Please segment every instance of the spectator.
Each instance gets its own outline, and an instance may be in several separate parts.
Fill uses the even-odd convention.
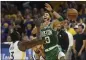
[[[20,34],[21,36],[24,31],[24,27],[23,22],[24,24],[24,19],[20,11],[18,11],[16,20],[15,21],[16,28],[17,30]]]
[[[7,26],[11,25],[11,21],[9,15],[5,15],[4,18],[4,23],[7,23],[9,25]]]
[[[85,39],[85,60],[86,58],[86,38]],[[86,27],[84,31],[85,37],[86,37]]]
[[[86,4],[84,4],[80,6],[82,6],[82,7],[79,12],[79,17],[78,15],[77,22],[78,20],[80,24],[82,19],[83,24],[84,23],[86,23],[86,13],[85,12],[86,8]]]
[[[65,31],[68,35],[69,40],[69,44],[68,49],[66,55],[66,60],[71,60],[72,52],[73,40],[73,35],[67,30],[71,27],[69,27],[69,23],[68,20],[65,20],[64,23],[64,27]]]
[[[34,27],[33,20],[29,14],[27,16],[26,14],[26,19],[24,20],[24,24],[26,31],[27,36],[30,37],[32,28]]]
[[[68,3],[66,2],[65,1],[62,5],[62,7],[61,12],[60,12],[64,19],[66,18],[66,15],[68,7]]]
[[[57,30],[57,33],[58,31],[57,36],[59,41],[59,45],[61,45],[63,52],[65,52],[66,53],[69,45],[69,41],[68,34],[63,30],[60,22],[58,23],[56,20],[54,23],[54,26],[55,24],[54,29],[58,29]],[[56,27],[56,28],[55,28],[55,27]]]
[[[44,9],[42,7],[40,10],[40,15],[43,16],[44,14]]]
[[[2,21],[3,19],[1,28],[2,34],[1,32],[2,37],[1,35],[2,42],[8,41],[7,40],[7,38],[9,30],[9,26],[11,25],[11,21],[9,15],[5,15],[2,19]]]
[[[35,7],[34,6],[33,11],[32,13],[33,17],[39,17],[40,15],[38,11],[40,11]]]
[[[0,41],[4,42],[7,41],[8,31],[9,31],[8,26],[7,22],[6,24],[5,22],[4,24],[1,28],[1,36],[2,34],[1,38],[2,40]]]
[[[85,55],[84,54],[85,48],[84,50],[85,46],[85,36],[83,32],[83,30],[84,26],[82,25],[76,25],[75,27],[75,31],[78,33],[75,35],[74,36],[74,44],[73,51],[75,58],[76,59],[81,60],[85,60],[85,56],[84,58]],[[74,60],[74,59],[73,58],[73,60]]]
[[[76,30],[75,32],[74,28],[69,28],[68,31],[69,32],[73,35],[77,34],[76,33]]]
[[[32,12],[31,9],[27,8],[27,10],[26,8],[24,13],[25,17],[24,15],[25,18],[27,14],[28,15],[32,16]]]

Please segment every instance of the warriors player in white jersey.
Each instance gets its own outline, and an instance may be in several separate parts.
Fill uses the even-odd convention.
[[[40,44],[44,44],[46,42],[43,40],[37,40],[37,39],[29,41],[25,40],[22,40],[20,41],[19,35],[17,31],[15,31],[10,34],[12,35],[10,35],[13,42],[10,46],[9,50],[10,54],[10,60],[25,60],[26,55],[25,51],[27,50],[25,49],[28,49]]]

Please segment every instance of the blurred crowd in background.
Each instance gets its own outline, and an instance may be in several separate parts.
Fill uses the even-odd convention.
[[[17,2],[18,3],[8,2],[1,2],[1,40],[2,44],[4,42],[11,42],[11,40],[10,33],[14,31],[12,30],[17,30],[19,32],[21,39],[23,36],[27,36],[24,38],[29,40],[31,35],[33,34],[31,32],[35,25],[35,23],[38,24],[39,27],[41,25],[39,24],[43,22],[42,18],[43,14],[44,16],[45,10],[44,6],[43,6],[45,2],[42,3],[42,2],[39,2],[40,4],[38,4],[33,3],[33,6],[29,4],[32,2],[27,2],[21,3],[21,4]],[[86,4],[74,2],[62,2],[64,3],[60,3],[60,4],[56,10],[56,12],[60,14],[64,19],[65,22],[64,23],[66,29],[68,26],[68,30],[72,35],[73,37],[74,35],[74,39],[78,39],[76,38],[79,37],[79,34],[77,37],[75,36],[77,33],[77,29],[80,29],[79,27],[80,25],[82,30],[84,31],[82,32],[86,34]],[[71,18],[76,17],[76,19],[72,20],[74,19],[69,19],[67,15],[68,12],[66,11],[70,8],[73,8],[77,10],[78,14],[77,18],[76,16],[76,15],[69,18]],[[52,20],[56,19],[51,13],[51,18]],[[41,6],[41,3],[43,4]],[[54,8],[52,5],[53,9],[54,9]],[[35,36],[37,35],[32,35]],[[49,1],[48,3],[50,3]],[[38,6],[40,7],[37,7]],[[14,37],[15,39],[15,36]]]
[[[45,10],[44,6],[43,6],[45,2],[39,2],[40,4],[36,3],[38,4],[34,4],[33,2],[33,6],[30,6],[29,2],[21,3],[20,5],[23,7],[19,8],[21,7],[17,5],[19,5],[18,1],[17,3],[9,2],[2,2],[1,5],[2,9],[1,10],[1,26],[2,34],[1,32],[2,36],[1,34],[2,38],[1,41],[4,42],[8,41],[10,39],[7,39],[9,35],[9,32],[11,32],[14,26],[15,26],[15,27],[18,31],[20,34],[21,36],[23,32],[24,34],[25,32],[28,37],[31,35],[31,31],[35,25],[36,20],[34,23],[34,20],[40,17],[42,17],[45,11]],[[62,3],[58,6],[57,11],[64,19],[65,21],[67,18],[67,13],[66,15],[67,11],[68,8],[73,8],[77,9],[78,13],[78,15],[77,20],[76,18],[77,23],[83,23],[85,26],[86,22],[86,4],[84,4],[73,2],[64,2]],[[42,3],[42,5],[42,7],[38,8],[40,7],[36,7],[41,4]],[[52,19],[56,19],[53,17],[52,15]],[[69,23],[74,23],[72,21]]]
[[[23,32],[24,34],[25,32],[28,37],[31,35],[31,31],[32,29],[35,25],[33,24],[35,24],[34,19],[38,17],[42,17],[42,16],[44,13],[44,9],[43,8],[39,9],[36,7],[36,4],[34,4],[34,8],[31,8],[30,5],[29,7],[27,2],[24,8],[24,6],[20,9],[22,10],[18,10],[19,7],[15,6],[17,5],[11,4],[8,2],[5,3],[4,1],[4,3],[2,2],[1,16],[1,26],[2,34],[1,32],[2,36],[1,34],[2,38],[1,41],[4,42],[5,42],[9,40],[10,40],[9,37],[8,38],[10,32],[11,32],[15,27],[16,31],[17,29],[21,36]],[[21,11],[24,10],[23,12]]]

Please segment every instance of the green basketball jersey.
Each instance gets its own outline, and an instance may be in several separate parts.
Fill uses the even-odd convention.
[[[57,31],[55,31],[52,29],[50,25],[52,24],[50,23],[46,28],[45,26],[42,30],[41,28],[41,35],[42,39],[46,39],[46,44],[44,44],[44,48],[46,49],[51,47],[57,44],[58,44],[57,33]]]

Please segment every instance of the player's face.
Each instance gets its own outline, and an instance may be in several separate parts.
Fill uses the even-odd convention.
[[[45,21],[49,21],[50,20],[50,16],[49,13],[44,13],[43,17],[44,21],[45,23]]]
[[[68,21],[66,19],[63,24],[64,28],[69,28]]]
[[[79,26],[78,30],[79,28],[79,32],[82,32],[83,30],[81,26]]]
[[[61,24],[58,24],[57,26],[57,30],[60,30],[61,28]]]

